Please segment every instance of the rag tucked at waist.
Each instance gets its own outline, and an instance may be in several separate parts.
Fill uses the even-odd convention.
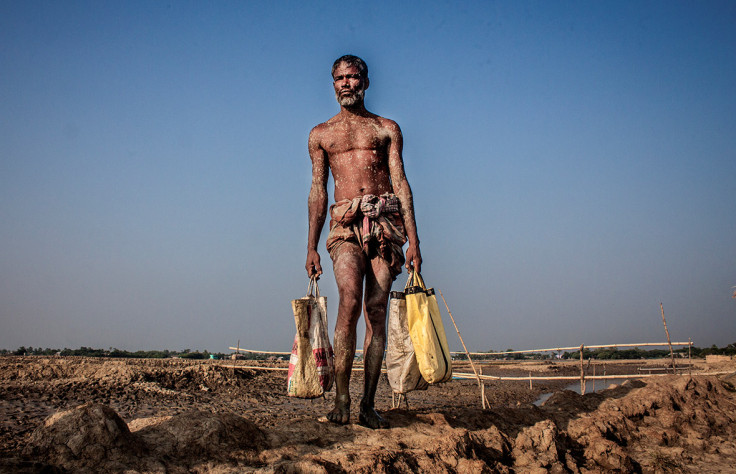
[[[369,257],[379,256],[388,262],[393,279],[401,272],[401,268],[405,261],[402,248],[406,240],[405,232],[400,211],[400,200],[393,194],[387,193],[380,196],[370,194],[337,202],[330,207],[330,230],[327,240],[327,249],[334,261],[343,243],[353,242],[360,246]]]

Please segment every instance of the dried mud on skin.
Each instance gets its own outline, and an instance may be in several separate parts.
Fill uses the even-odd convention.
[[[724,472],[736,465],[736,395],[732,384],[735,377],[668,377],[624,383],[619,387],[583,396],[569,391],[557,392],[539,408],[530,403],[551,387],[538,384],[530,391],[527,383],[488,383],[486,393],[493,406],[491,410],[479,410],[478,388],[473,381],[457,381],[409,395],[410,409],[390,410],[390,392],[385,380],[380,381],[377,404],[391,424],[391,429],[373,431],[354,424],[342,426],[319,422],[318,417],[330,410],[331,400],[298,400],[285,397],[285,373],[223,367],[211,362],[25,357],[1,357],[0,362],[0,472],[426,472]],[[363,380],[357,372],[350,386],[355,411]]]

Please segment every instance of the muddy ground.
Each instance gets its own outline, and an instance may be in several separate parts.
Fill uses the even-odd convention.
[[[138,360],[47,357],[0,357],[0,472],[14,472],[394,472],[730,472],[736,464],[736,379],[732,362],[710,368],[701,363],[693,371],[720,371],[721,375],[697,376],[679,375],[628,382],[611,389],[583,395],[561,389],[570,382],[528,382],[488,381],[484,386],[491,408],[482,411],[476,381],[457,380],[408,395],[409,408],[391,409],[391,393],[384,376],[377,395],[377,407],[393,425],[389,430],[372,431],[355,424],[340,427],[319,420],[331,407],[333,393],[325,399],[301,400],[285,397],[286,373],[245,368],[251,361]],[[484,366],[484,375],[578,375],[579,367],[573,363],[536,363],[498,363]],[[606,374],[637,373],[644,361],[605,364]],[[360,400],[362,376],[357,371],[351,384],[352,399]],[[542,393],[558,391],[540,406],[532,404]],[[605,367],[597,365],[598,376]]]

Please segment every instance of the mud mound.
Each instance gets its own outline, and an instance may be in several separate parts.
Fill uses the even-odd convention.
[[[32,434],[24,454],[31,457],[43,459],[52,464],[66,469],[80,471],[96,471],[103,463],[108,470],[121,470],[135,462],[136,458],[142,454],[142,447],[130,432],[125,422],[110,408],[101,404],[88,403],[71,410],[58,413],[52,416]]]
[[[197,365],[174,369],[150,369],[138,374],[135,381],[154,382],[164,389],[179,390],[227,391],[229,389],[243,387],[256,375],[254,370],[237,369],[217,366]]]
[[[214,414],[207,412],[193,410],[147,426],[134,433],[160,457],[172,457],[180,459],[213,459],[222,460],[236,457],[245,451],[254,450],[260,451],[267,446],[265,435],[259,428],[244,418],[234,414]]]
[[[148,423],[141,419],[136,423],[142,429],[132,432],[115,411],[104,405],[90,403],[55,414],[33,433],[23,454],[29,458],[44,460],[47,464],[35,465],[36,472],[41,465],[47,468],[56,467],[75,472],[121,472],[126,470],[163,471],[167,469],[189,469],[202,463],[254,461],[254,453],[267,447],[266,437],[259,428],[247,420],[234,414],[215,414],[195,410],[171,417],[160,417]],[[23,467],[22,463],[13,467]]]

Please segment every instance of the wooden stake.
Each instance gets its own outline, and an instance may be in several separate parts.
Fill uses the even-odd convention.
[[[485,395],[485,386],[483,381],[481,379],[481,394],[482,402],[486,401],[487,402]],[[483,375],[483,366],[480,366],[479,371],[480,371],[480,375]]]
[[[584,366],[584,360],[583,356],[584,346],[585,345],[581,344],[580,349],[580,387],[581,395],[585,395],[585,387]]]
[[[673,374],[676,374],[676,368],[674,354],[671,343],[670,338],[670,334],[669,334],[665,318],[662,301],[660,302],[661,314],[662,319],[667,338],[668,343],[670,351],[673,371]]]
[[[596,391],[595,377],[596,375],[596,367],[594,363],[593,366],[593,387],[592,392],[595,393]]]
[[[481,390],[482,406],[483,409],[486,409],[487,405],[489,405],[485,397],[483,384],[474,365],[460,332],[452,314],[441,291],[442,290],[438,290],[449,315],[452,321],[460,340],[469,362],[472,369],[477,378],[478,385]]]

